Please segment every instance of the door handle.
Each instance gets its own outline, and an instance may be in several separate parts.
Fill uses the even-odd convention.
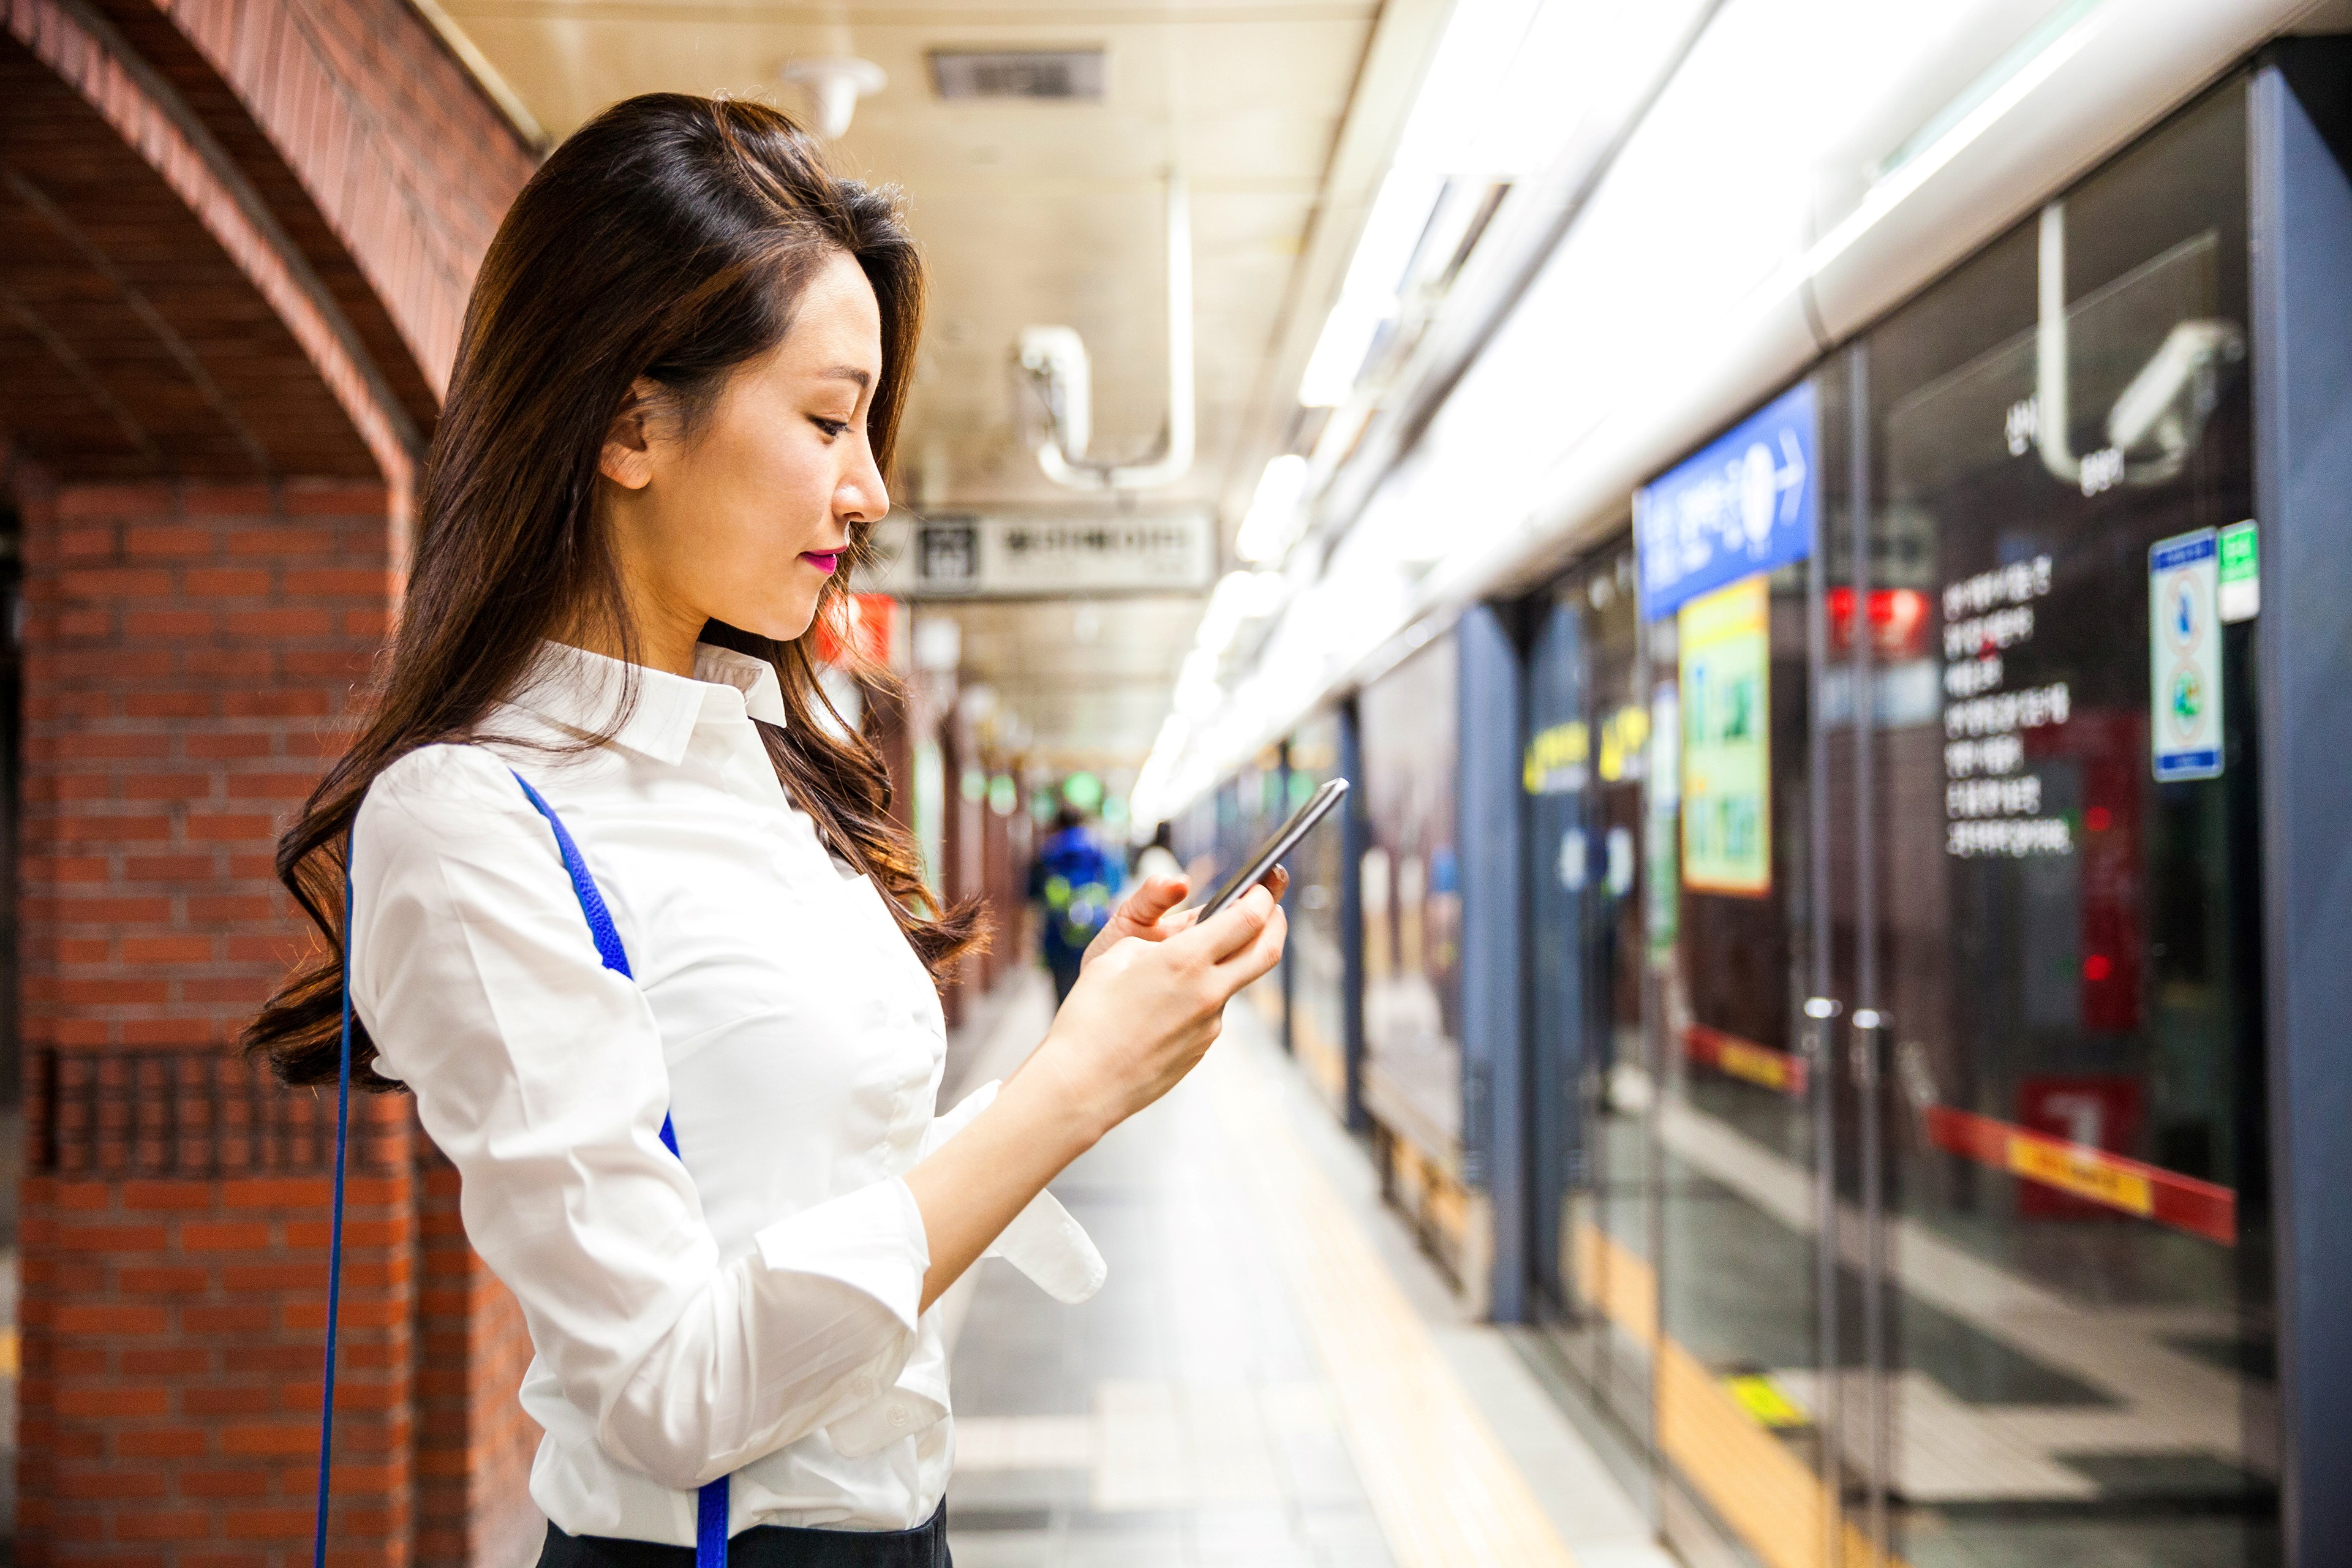
[[[1803,1003],[1803,1012],[1807,1022],[1803,1031],[1803,1055],[1812,1071],[1826,1078],[1832,1064],[1831,1043],[1833,1024],[1843,1011],[1843,1005],[1833,997],[1811,996]]]
[[[1889,1025],[1886,1016],[1875,1009],[1857,1009],[1853,1016],[1850,1047],[1850,1066],[1857,1088],[1864,1092],[1875,1090],[1878,1085],[1881,1051],[1878,1046]]]

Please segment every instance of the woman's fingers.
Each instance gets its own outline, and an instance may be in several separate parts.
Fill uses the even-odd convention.
[[[1123,901],[1117,917],[1131,927],[1137,934],[1157,934],[1154,928],[1181,901],[1190,890],[1189,881],[1181,877],[1155,876],[1146,879]]]
[[[1206,962],[1216,965],[1246,947],[1258,937],[1275,907],[1272,896],[1264,887],[1255,887],[1214,917],[1171,940],[1186,944]]]
[[[1220,974],[1230,977],[1234,990],[1237,991],[1270,972],[1280,959],[1286,938],[1286,913],[1277,906],[1270,910],[1268,917],[1254,940],[1217,965]]]

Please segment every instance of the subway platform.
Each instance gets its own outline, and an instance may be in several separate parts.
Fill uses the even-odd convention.
[[[1110,1278],[1094,1300],[1075,1309],[1055,1303],[1010,1269],[987,1263],[949,1297],[960,1455],[948,1507],[958,1568],[1431,1568],[1669,1567],[1633,1495],[1560,1411],[1502,1331],[1468,1320],[1402,1224],[1381,1204],[1370,1165],[1305,1089],[1254,1008],[1234,1005],[1223,1040],[1192,1079],[1076,1163],[1053,1188],[1105,1253]],[[1052,996],[1040,973],[1016,973],[979,1008],[951,1047],[944,1102],[1016,1067],[1049,1025]]]

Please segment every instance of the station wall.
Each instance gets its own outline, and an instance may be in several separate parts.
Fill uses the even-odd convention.
[[[13,1046],[25,1103],[19,1560],[289,1562],[308,1550],[319,1398],[333,1105],[257,1080],[234,1051],[241,1024],[308,935],[273,879],[274,834],[331,752],[400,601],[416,464],[447,378],[474,268],[536,155],[414,11],[394,0],[232,4],[5,0],[0,31],[0,479],[19,530],[24,729],[11,795],[19,856]],[[513,1304],[480,1268],[456,1226],[454,1176],[415,1131],[406,1101],[388,1097],[358,1107],[346,1263],[335,1551],[350,1562],[502,1563],[526,1552],[530,1434],[511,1395],[529,1352]]]

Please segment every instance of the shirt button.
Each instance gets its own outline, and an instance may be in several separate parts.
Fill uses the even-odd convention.
[[[903,1428],[908,1426],[911,1418],[909,1414],[903,1405],[893,1405],[888,1413],[888,1424],[895,1428]]]

